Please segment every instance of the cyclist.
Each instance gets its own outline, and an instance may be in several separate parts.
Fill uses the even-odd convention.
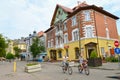
[[[83,67],[83,62],[84,60],[82,56],[80,54],[79,59],[79,63],[81,67],[82,69]]]
[[[67,56],[63,56],[63,65],[69,66],[68,65],[68,57]]]

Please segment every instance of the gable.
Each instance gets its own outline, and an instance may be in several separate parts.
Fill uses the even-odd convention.
[[[73,10],[64,6],[62,6],[58,4],[57,5],[54,12],[51,22],[51,25],[49,26],[51,26],[56,23],[56,22],[60,20],[63,21],[67,18],[68,14],[72,13],[73,11]]]
[[[66,11],[65,13],[63,9],[59,7],[56,13],[55,20],[54,19],[54,24],[60,20],[63,21],[67,18],[67,14]]]

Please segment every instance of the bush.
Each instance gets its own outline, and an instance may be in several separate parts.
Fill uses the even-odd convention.
[[[118,58],[116,57],[107,57],[106,60],[108,62],[118,62]]]
[[[8,53],[6,56],[6,59],[14,59],[15,57],[12,53]]]
[[[93,50],[90,55],[90,58],[98,58],[98,56],[95,50]]]
[[[31,66],[39,64],[37,63],[29,63],[25,65],[30,66]]]

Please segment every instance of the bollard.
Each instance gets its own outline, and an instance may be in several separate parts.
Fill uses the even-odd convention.
[[[15,73],[16,71],[16,61],[14,61],[14,64],[13,69]]]

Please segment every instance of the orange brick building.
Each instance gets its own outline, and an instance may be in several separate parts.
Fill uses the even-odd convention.
[[[62,60],[62,57],[65,55],[70,56],[68,57],[72,60],[77,60],[80,54],[84,56],[84,58],[90,58],[91,51],[96,50],[99,57],[103,57],[110,56],[111,54],[111,52],[114,48],[114,40],[118,40],[118,34],[116,24],[116,20],[119,19],[118,17],[106,11],[101,7],[97,7],[96,5],[89,5],[85,2],[79,4],[72,9],[66,7],[61,5],[57,4],[54,12],[50,27],[49,29],[45,31],[47,36],[46,40],[47,50],[48,55],[51,59],[56,60]]]

